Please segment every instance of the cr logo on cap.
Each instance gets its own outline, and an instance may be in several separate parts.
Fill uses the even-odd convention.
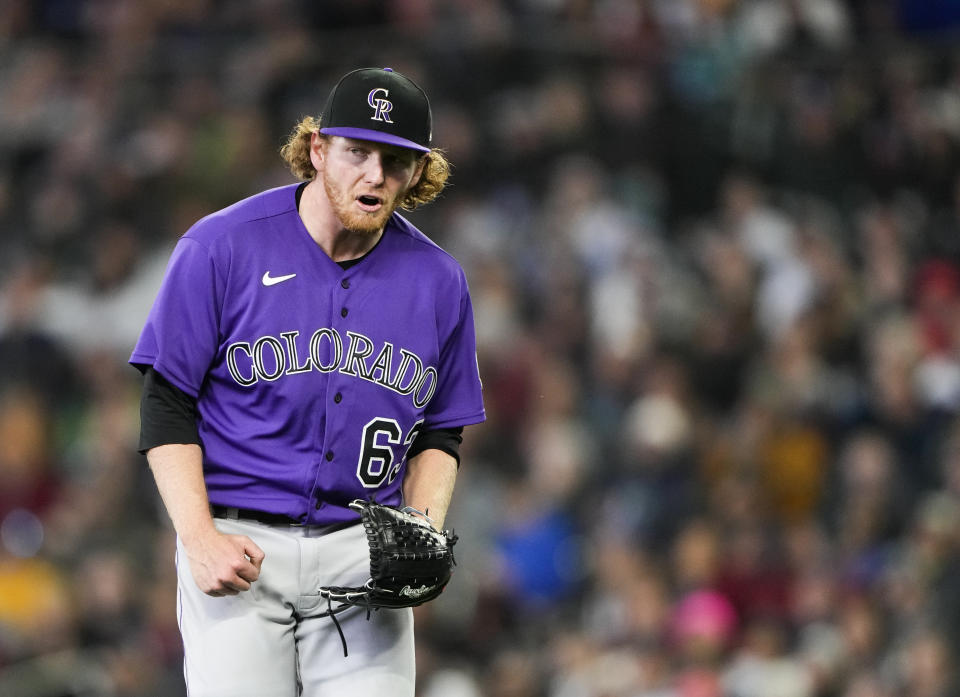
[[[370,107],[374,109],[374,113],[370,120],[393,123],[389,116],[389,112],[392,110],[393,106],[392,102],[384,98],[377,97],[378,93],[383,93],[384,97],[388,96],[389,93],[387,89],[382,87],[373,89],[369,92],[367,101]]]

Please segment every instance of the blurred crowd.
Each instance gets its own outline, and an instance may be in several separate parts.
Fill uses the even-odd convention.
[[[422,83],[434,103],[435,138],[455,165],[451,185],[440,200],[408,216],[465,265],[474,303],[488,421],[465,432],[463,460],[449,522],[460,536],[457,573],[442,599],[417,609],[419,691],[423,697],[955,697],[960,691],[960,86],[956,3],[862,0],[366,0],[338,3],[303,0],[0,0],[0,694],[12,697],[177,697],[183,694],[175,599],[173,534],[142,456],[137,454],[139,374],[126,363],[176,239],[199,217],[263,188],[291,182],[276,152],[300,116],[317,113],[334,79],[354,67],[389,65]]]

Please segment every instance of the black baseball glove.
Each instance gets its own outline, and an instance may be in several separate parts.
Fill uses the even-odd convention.
[[[364,585],[356,587],[333,586],[319,588],[320,595],[328,602],[328,615],[333,616],[352,607],[365,608],[369,611],[384,608],[401,608],[417,606],[438,597],[451,577],[454,563],[453,547],[458,538],[450,531],[438,531],[420,515],[393,507],[357,499],[348,505],[359,513],[366,532],[370,553],[370,578]]]

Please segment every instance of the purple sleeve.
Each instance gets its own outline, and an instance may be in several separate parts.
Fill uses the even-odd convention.
[[[172,255],[162,284],[129,362],[139,366],[152,366],[172,383],[191,396],[197,397],[209,367],[219,349],[218,332],[220,303],[223,293],[223,283],[207,247],[191,238],[183,237],[179,241]]]
[[[479,423],[485,419],[476,350],[475,332],[472,305],[464,276],[460,274],[460,305],[457,323],[441,350],[438,369],[438,384],[436,392],[426,410],[425,428],[445,428]]]

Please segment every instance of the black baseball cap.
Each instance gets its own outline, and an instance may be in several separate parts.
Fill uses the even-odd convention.
[[[389,68],[361,68],[344,75],[330,93],[322,112],[320,133],[324,134],[385,143],[429,153],[432,136],[432,116],[428,98],[422,89],[407,77]]]

